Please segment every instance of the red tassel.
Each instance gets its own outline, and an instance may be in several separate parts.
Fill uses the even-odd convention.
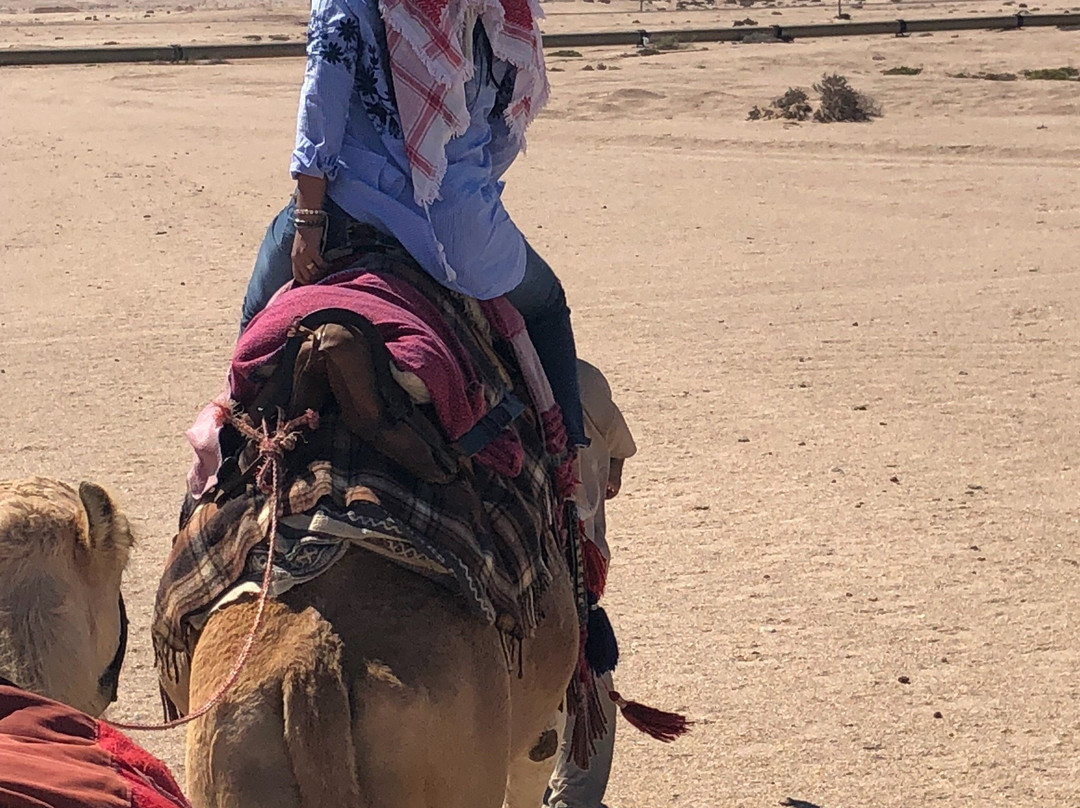
[[[630,724],[654,738],[663,742],[672,742],[688,732],[693,722],[680,714],[662,711],[637,702],[624,700],[617,691],[611,690],[608,695],[618,706],[623,716]]]
[[[598,599],[602,597],[605,589],[608,563],[598,547],[593,541],[585,539],[582,542],[582,549],[586,589]]]

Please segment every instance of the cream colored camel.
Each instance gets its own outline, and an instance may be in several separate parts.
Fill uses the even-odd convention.
[[[326,574],[269,603],[265,627],[240,678],[221,703],[188,728],[187,791],[196,808],[499,808],[505,798],[510,808],[539,808],[545,783],[529,756],[549,756],[553,767],[557,744],[537,744],[563,697],[577,657],[578,629],[569,574],[561,567],[541,606],[545,619],[522,649],[522,671],[508,670],[499,633],[467,612],[464,603],[428,580],[363,550],[353,550]],[[195,649],[191,672],[190,707],[203,703],[228,673],[250,627],[256,604],[244,601],[212,615]]]
[[[121,578],[133,541],[126,518],[116,509],[107,492],[94,484],[82,482],[77,492],[63,483],[40,477],[14,481],[0,481],[0,675],[23,688],[67,704],[92,715],[100,715],[114,698],[124,633],[120,601]]]

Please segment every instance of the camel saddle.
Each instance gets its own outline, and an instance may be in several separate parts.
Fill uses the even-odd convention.
[[[318,427],[299,434],[281,459],[282,482],[274,503],[279,516],[274,559],[274,594],[321,574],[351,546],[361,546],[438,581],[462,596],[478,617],[515,641],[530,635],[540,619],[537,602],[551,580],[550,561],[566,552],[576,520],[568,500],[574,481],[561,416],[521,318],[506,300],[477,301],[444,289],[410,261],[373,252],[320,284],[284,290],[249,324],[233,352],[227,395],[207,407],[190,432],[198,461],[189,478],[189,494],[159,588],[152,631],[163,682],[182,683],[205,615],[241,587],[257,588],[266,564],[267,492],[257,484],[266,449],[257,438],[309,412],[318,414]]]

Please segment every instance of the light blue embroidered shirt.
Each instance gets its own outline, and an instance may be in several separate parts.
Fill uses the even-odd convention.
[[[515,79],[513,67],[493,57],[479,23],[474,38],[475,75],[465,87],[471,122],[466,132],[447,143],[448,165],[437,200],[425,209],[416,203],[390,78],[384,27],[376,0],[313,0],[308,32],[308,61],[300,96],[296,142],[291,163],[292,175],[326,176],[328,196],[357,221],[367,223],[395,237],[428,273],[451,289],[484,300],[513,290],[523,279],[526,252],[524,238],[502,205],[500,178],[519,152],[502,115]]]

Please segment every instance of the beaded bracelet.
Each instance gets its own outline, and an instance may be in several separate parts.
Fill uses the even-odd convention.
[[[322,229],[326,226],[326,221],[312,221],[294,218],[291,221],[294,226],[299,229]]]
[[[326,211],[319,209],[310,209],[296,208],[293,212],[293,216],[311,216],[320,219],[326,219],[327,215]]]

